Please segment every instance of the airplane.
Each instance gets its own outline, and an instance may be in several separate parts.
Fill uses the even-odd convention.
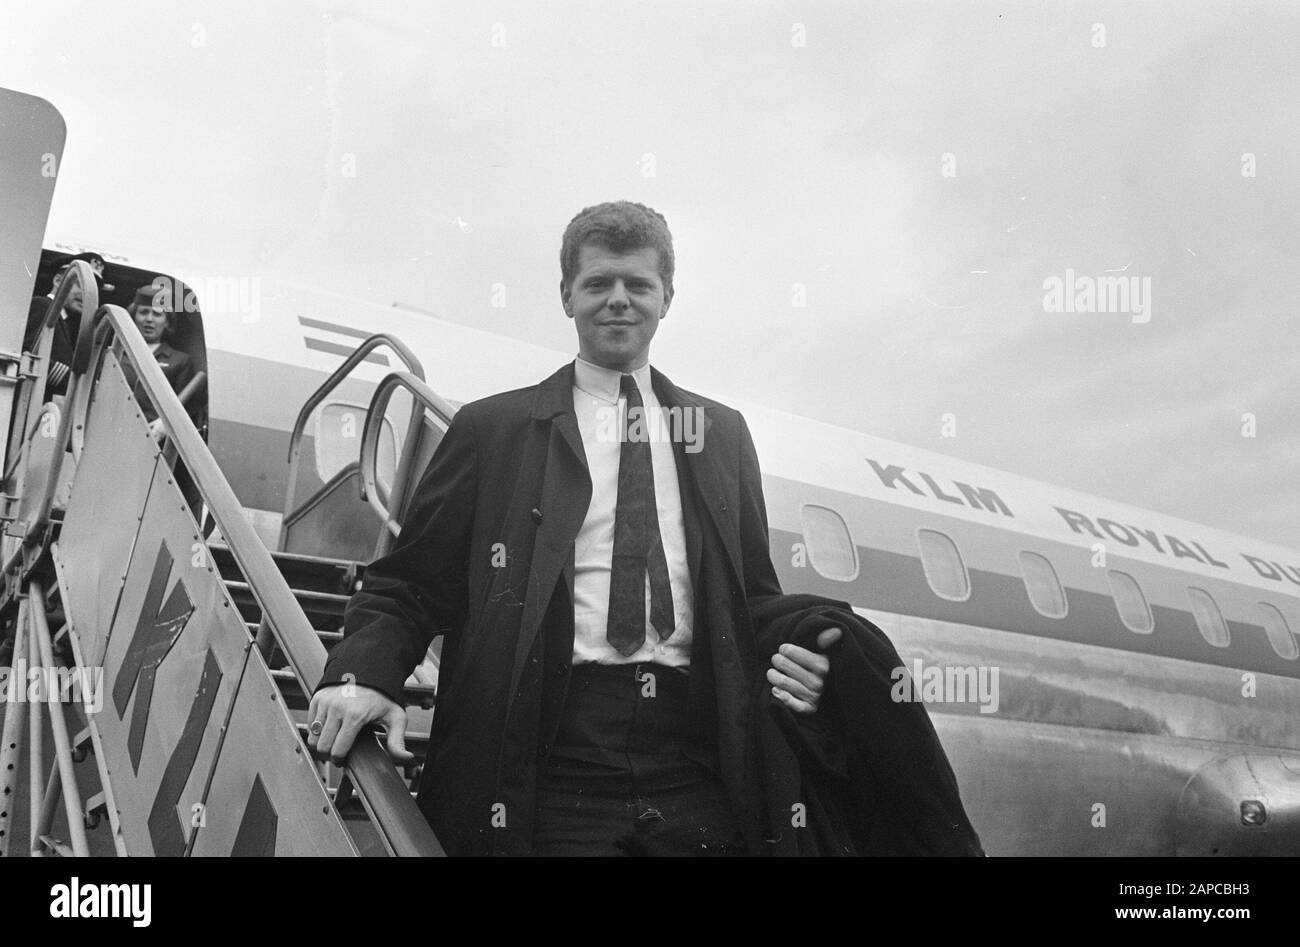
[[[896,699],[924,701],[958,779],[964,803],[988,855],[1296,854],[1300,843],[1300,551],[731,398],[690,377],[679,382],[742,410],[758,450],[770,528],[770,551],[784,589],[840,599],[885,631],[904,659]],[[207,446],[265,547],[364,563],[376,550],[357,491],[389,498],[398,486],[414,405],[388,401],[391,417],[367,426],[372,396],[393,373],[415,370],[438,397],[439,426],[459,404],[543,379],[573,355],[446,320],[420,308],[351,298],[274,274],[233,276],[223,267],[122,248],[111,237],[47,236],[36,286],[65,259],[88,250],[104,256],[106,278],[120,298],[160,277],[194,292],[191,341],[207,372]],[[401,342],[408,351],[369,345],[378,333]],[[331,391],[321,390],[347,360],[357,361]],[[436,654],[417,679],[436,686]],[[354,464],[368,434],[371,470]],[[339,502],[314,514],[308,507],[322,498]]]

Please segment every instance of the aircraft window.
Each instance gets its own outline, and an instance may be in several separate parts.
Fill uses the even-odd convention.
[[[1139,634],[1150,634],[1154,627],[1153,617],[1147,600],[1136,580],[1126,573],[1110,569],[1108,573],[1112,593],[1121,620],[1129,630]]]
[[[1228,647],[1230,643],[1229,630],[1215,601],[1209,593],[1199,588],[1189,587],[1188,591],[1193,613],[1200,631],[1206,641],[1216,647]]]
[[[359,461],[361,440],[368,410],[365,406],[343,402],[327,402],[317,414],[315,437],[315,460],[317,473],[322,482],[327,482],[348,464]],[[376,473],[377,481],[387,489],[391,486],[396,466],[396,441],[391,423],[385,418],[380,429]]]
[[[856,549],[847,525],[838,513],[826,507],[806,504],[801,509],[802,529],[811,562],[815,570],[824,577],[840,581],[851,581],[857,577],[859,569]]]
[[[1038,612],[1046,617],[1057,619],[1064,618],[1068,610],[1068,605],[1064,589],[1050,561],[1040,554],[1027,551],[1020,551],[1019,558],[1026,589],[1031,603]]]
[[[1284,659],[1293,660],[1300,656],[1300,650],[1284,616],[1278,608],[1268,603],[1260,602],[1259,606],[1263,617],[1263,623],[1269,640],[1277,654]]]
[[[955,542],[944,533],[928,529],[918,529],[918,538],[923,565],[928,583],[937,596],[954,601],[964,601],[969,599],[971,592],[968,573]]]

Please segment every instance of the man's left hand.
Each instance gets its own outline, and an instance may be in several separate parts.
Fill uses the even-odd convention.
[[[830,666],[829,658],[823,652],[843,636],[841,628],[830,628],[819,633],[816,642],[819,651],[812,651],[790,643],[783,644],[771,660],[772,667],[767,671],[767,679],[772,686],[773,694],[795,714],[810,715],[815,713],[824,689]]]

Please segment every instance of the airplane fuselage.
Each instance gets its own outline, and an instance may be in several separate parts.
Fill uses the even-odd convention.
[[[899,698],[925,701],[958,777],[964,801],[989,855],[1168,854],[1189,850],[1189,783],[1209,767],[1242,757],[1277,759],[1300,770],[1300,668],[1293,632],[1300,624],[1300,553],[903,445],[724,398],[745,412],[763,466],[772,558],[784,588],[840,598],[886,631],[904,659]],[[286,492],[288,434],[300,406],[358,342],[377,330],[399,337],[420,357],[429,386],[456,403],[537,382],[572,357],[398,307],[386,307],[263,280],[252,310],[205,313],[210,381],[210,447],[262,535],[272,542]],[[329,400],[364,411],[375,383],[400,363],[378,351]],[[677,383],[711,395],[707,387],[664,366]],[[302,457],[310,465],[315,432],[309,430]]]

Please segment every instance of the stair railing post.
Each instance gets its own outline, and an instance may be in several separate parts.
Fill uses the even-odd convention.
[[[79,789],[76,779],[69,736],[60,694],[48,692],[57,686],[57,667],[53,658],[52,645],[46,618],[44,593],[40,584],[34,581],[29,588],[30,602],[29,617],[43,668],[42,695],[48,707],[55,746],[55,760],[62,787],[62,792],[73,852],[80,857],[89,856],[89,850]],[[55,775],[52,771],[49,782],[53,783]],[[37,834],[34,829],[34,835],[38,840],[41,833]]]
[[[23,726],[27,712],[25,692],[19,700],[16,691],[20,686],[25,689],[28,646],[29,640],[26,628],[28,601],[25,596],[20,599],[15,635],[15,641],[9,686],[16,697],[7,702],[3,731],[0,744],[0,799],[16,801],[17,780],[20,774],[19,766],[23,748]],[[0,820],[0,858],[7,856],[12,834],[16,806],[11,804],[4,807]]]

